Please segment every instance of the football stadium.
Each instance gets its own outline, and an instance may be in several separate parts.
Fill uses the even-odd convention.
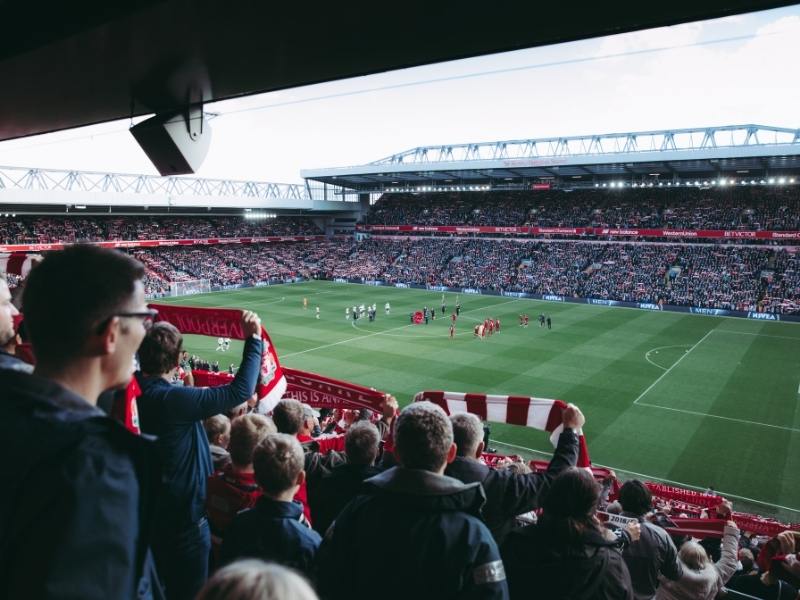
[[[291,109],[303,118],[320,102],[369,102],[407,88],[434,106],[438,97],[424,86],[458,86],[474,77],[550,78],[548,69],[621,61],[695,51],[756,61],[765,39],[790,53],[800,17],[796,6],[748,14],[780,3],[658,16],[616,14],[586,29],[566,24],[551,37],[530,31],[511,44],[499,33],[441,52],[425,26],[415,54],[403,38],[365,33],[365,49],[395,40],[405,59],[388,50],[346,64],[347,45],[312,64],[286,59],[297,73],[256,74],[241,64],[223,70],[197,57],[267,51],[259,42],[203,32],[204,50],[178,67],[112,49],[102,58],[86,49],[173,15],[177,2],[102,14],[92,26],[69,21],[28,41],[11,36],[0,77],[74,57],[93,67],[74,81],[115,69],[97,93],[64,92],[64,113],[50,111],[54,98],[38,100],[36,85],[0,100],[18,118],[0,129],[0,156],[41,157],[42,164],[0,166],[0,421],[12,454],[10,486],[3,501],[1,598],[283,599],[390,598],[800,598],[800,129],[757,121],[743,93],[729,113],[747,120],[718,124],[604,130],[600,111],[583,132],[564,119],[536,138],[511,115],[520,137],[429,142],[425,130],[396,131],[397,140],[424,140],[415,146],[394,145],[391,130],[353,150],[338,136],[326,166],[312,163],[317,154],[277,149],[299,176],[293,184],[241,176],[227,156],[245,143],[228,123],[244,118],[250,131],[263,127],[251,111]],[[111,153],[120,131],[147,165],[138,175],[102,167]],[[540,50],[535,67],[486,62],[476,77],[462,66],[496,51]],[[301,86],[375,73],[363,88],[303,90]],[[390,70],[474,56],[433,74]],[[681,38],[694,27],[715,30],[724,22],[726,38]],[[73,138],[57,136],[117,119],[126,123]],[[227,17],[247,31],[248,11],[232,7]],[[155,29],[153,47],[176,45],[174,36]],[[257,92],[274,92],[266,105],[246,103]],[[206,28],[214,18],[199,11],[188,20]],[[595,57],[580,45],[605,35]],[[658,45],[678,30],[673,47]],[[480,24],[463,16],[465,31]]]

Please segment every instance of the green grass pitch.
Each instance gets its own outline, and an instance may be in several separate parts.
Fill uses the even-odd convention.
[[[573,304],[461,294],[462,311],[455,340],[448,339],[449,319],[440,316],[441,292],[323,282],[310,282],[168,299],[185,305],[234,307],[259,312],[285,365],[355,382],[392,393],[405,405],[416,392],[427,389],[554,397],[578,404],[587,416],[585,432],[593,462],[614,468],[620,476],[656,479],[704,489],[709,486],[733,499],[737,508],[800,522],[800,325]],[[498,451],[536,457],[553,452],[548,440],[540,431],[496,424],[492,428]],[[185,349],[226,366],[239,363],[241,344],[235,341],[227,353],[216,352],[216,339],[188,335]],[[345,319],[345,306],[377,303],[377,321],[359,320],[357,326]],[[502,331],[483,341],[472,338],[474,323],[490,317],[501,318]],[[426,325],[409,325],[409,313],[426,305],[437,309],[437,319]],[[552,316],[553,330],[539,328],[535,317],[541,312]],[[518,326],[517,316],[524,311],[533,317],[527,330]],[[456,301],[456,293],[446,293],[448,317]],[[386,301],[391,302],[391,315],[383,314]],[[308,298],[308,310],[303,309],[302,298]],[[314,318],[319,305],[321,319]]]

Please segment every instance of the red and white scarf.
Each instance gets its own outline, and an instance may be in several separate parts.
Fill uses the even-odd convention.
[[[414,402],[430,401],[444,409],[447,415],[466,412],[474,414],[486,421],[524,426],[548,432],[553,446],[557,446],[559,436],[564,428],[562,415],[567,404],[561,400],[519,396],[480,394],[439,391],[423,391],[415,395]],[[581,430],[577,430],[580,447],[577,467],[590,467],[591,465],[584,436]]]

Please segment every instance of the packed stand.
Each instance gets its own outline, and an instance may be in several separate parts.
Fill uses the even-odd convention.
[[[575,227],[690,229],[800,230],[800,193],[795,185],[787,188],[675,189],[578,190],[568,192],[557,191],[537,192],[475,192],[408,194],[385,194],[371,209],[365,220],[369,224]]]
[[[167,289],[170,281],[209,279],[212,286],[247,285],[296,277],[313,278],[345,278],[364,281],[376,279],[388,282],[470,288],[675,305],[745,311],[771,311],[786,314],[800,313],[800,257],[789,248],[724,245],[611,243],[566,241],[555,242],[472,239],[414,238],[373,238],[359,243],[348,240],[318,242],[178,248],[139,249],[131,252],[148,267],[148,294]]]
[[[280,217],[265,221],[252,221],[239,217],[180,217],[162,216],[142,217],[94,216],[88,217],[66,215],[57,217],[35,216],[22,216],[0,219],[0,244],[24,244],[94,242],[124,240],[187,239],[247,237],[322,235],[322,231],[310,219],[295,217]]]

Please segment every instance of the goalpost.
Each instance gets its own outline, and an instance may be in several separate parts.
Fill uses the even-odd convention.
[[[201,293],[206,293],[211,291],[210,279],[198,279],[188,281],[170,282],[170,296],[180,296],[191,295]]]

